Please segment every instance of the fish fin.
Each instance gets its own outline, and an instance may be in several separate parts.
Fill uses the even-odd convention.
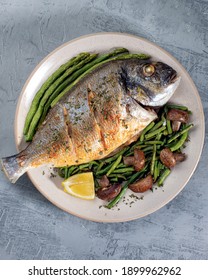
[[[11,182],[11,183],[15,183],[22,174],[25,173],[27,168],[26,168],[24,164],[24,160],[20,153],[15,155],[7,157],[1,159],[1,164],[3,168],[3,170],[6,175]]]

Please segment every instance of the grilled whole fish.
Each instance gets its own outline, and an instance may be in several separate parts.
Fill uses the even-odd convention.
[[[49,112],[44,122],[37,131],[32,141],[25,150],[16,155],[8,157],[2,159],[3,168],[10,181],[14,183],[24,172],[31,168],[40,166],[44,164],[52,164],[56,167],[75,165],[106,157],[120,147],[137,139],[142,130],[152,121],[157,117],[156,113],[152,110],[145,109],[141,104],[148,106],[161,106],[165,104],[173,94],[179,83],[180,78],[177,75],[176,71],[169,66],[161,62],[156,62],[149,60],[130,59],[126,60],[119,60],[108,62],[90,73],[84,78],[61,99]]]

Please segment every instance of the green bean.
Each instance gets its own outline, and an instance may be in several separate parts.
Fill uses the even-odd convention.
[[[170,143],[167,143],[167,140],[165,144],[164,142],[165,147],[171,148],[173,146],[178,143],[178,139],[176,139],[176,140]]]
[[[172,134],[173,131],[172,130],[171,124],[170,120],[168,120],[166,121],[168,134]]]
[[[151,151],[149,151],[145,152],[145,155],[146,161],[149,160],[147,161],[151,162],[152,156],[152,151],[153,149]],[[153,148],[153,145],[152,147]]]
[[[128,176],[124,175],[126,176],[126,180],[124,181],[127,181],[131,179],[132,175]],[[134,172],[134,174],[135,174],[135,173]]]
[[[30,124],[31,121],[39,105],[39,103],[41,99],[45,92],[58,77],[61,76],[62,73],[70,67],[76,64],[84,59],[90,55],[89,53],[81,53],[74,57],[64,64],[59,67],[43,84],[36,94],[33,100],[30,108],[27,114],[24,126],[24,130],[23,131],[24,135],[26,135],[28,131]]]
[[[123,175],[123,176],[128,177],[128,176],[132,176],[133,172],[133,171],[130,172],[129,170],[127,173],[126,171]],[[121,175],[121,174],[120,173],[120,175]]]
[[[71,73],[72,73],[78,69],[81,68],[87,63],[93,60],[97,57],[98,54],[92,54],[77,64],[70,68],[53,83],[45,92],[41,99],[38,107],[37,110],[34,115],[29,126],[29,129],[26,135],[26,141],[31,141],[34,135],[38,124],[42,114],[43,114],[44,110],[45,104],[50,96],[53,92],[62,82],[66,77],[71,75]]]
[[[113,182],[118,182],[118,178],[116,177],[112,178],[110,178],[110,181]]]
[[[99,166],[99,163],[95,161],[91,161],[89,164],[89,169],[91,169],[93,165]]]
[[[150,57],[142,54],[126,54],[125,56],[123,55],[124,56],[119,55],[119,56],[107,59],[105,58],[102,59],[102,62],[94,61],[85,67],[84,67],[78,71],[77,71],[76,75],[77,77],[75,81],[70,84],[52,101],[51,106],[52,108],[65,94],[66,93],[76,84],[85,76],[91,72],[95,69],[108,62],[113,60],[124,59],[128,59],[136,57],[142,59],[146,59]],[[99,57],[98,58],[99,60]],[[69,84],[69,81],[68,82]]]
[[[163,135],[166,136],[169,134],[167,129],[166,128],[163,132]]]
[[[64,167],[64,178],[67,179],[68,177],[67,176],[68,168],[66,167]]]
[[[187,126],[182,130],[177,133],[166,142],[169,143],[170,143],[175,140],[183,134],[190,130],[193,126],[193,124],[191,124]]]
[[[79,172],[80,171],[78,167],[76,167],[71,173],[70,175],[73,175]]]
[[[96,172],[96,176],[101,175],[103,175],[107,173],[110,168],[111,168],[114,163],[115,162],[111,163],[111,164],[106,166],[105,168],[100,170]]]
[[[112,172],[115,174],[116,173],[124,173],[132,171],[134,171],[134,168],[132,167],[128,167],[124,168],[116,169]]]
[[[74,170],[76,169],[76,166],[71,166],[70,168],[69,166],[66,170],[66,177],[69,178]]]
[[[63,178],[65,178],[65,173],[64,168],[59,168],[58,171],[58,175]]]
[[[182,135],[179,141],[174,145],[170,147],[170,149],[172,152],[177,150],[181,148],[184,144],[188,136],[188,131],[187,131],[183,134]]]
[[[154,125],[150,131],[151,132],[161,127],[164,123],[164,121],[162,120],[160,121]]]
[[[160,150],[161,149],[161,145],[156,145],[157,150]]]
[[[155,140],[159,141],[161,138],[163,134],[161,133],[160,133],[156,136]]]
[[[126,165],[125,164],[121,162],[117,167],[117,169],[119,168],[123,168],[128,166]]]
[[[152,176],[154,173],[155,160],[156,156],[156,146],[154,143],[153,148],[153,153],[151,163],[150,172]]]
[[[142,144],[138,144],[140,145],[133,147],[136,148],[141,149],[147,147],[147,143],[146,145],[143,141]],[[134,150],[133,148],[132,150]]]
[[[162,127],[157,129],[153,131],[148,133],[148,134],[145,135],[145,139],[149,140],[150,139],[156,135],[160,133],[166,129],[165,125],[164,127],[163,125]]]
[[[165,167],[159,160],[158,165],[159,170],[161,170],[165,169]]]
[[[100,186],[96,178],[94,176],[94,180],[95,188],[96,190],[100,188]]]
[[[134,151],[130,151],[126,154],[125,153],[126,158],[128,156],[130,156],[134,155]]]
[[[139,141],[136,142],[136,143],[131,146],[130,151],[131,151],[138,147],[139,148],[141,148],[141,144],[143,144],[143,142]]]
[[[154,172],[154,183],[156,181],[159,174],[158,164],[158,160],[155,160],[154,170],[153,174]]]
[[[168,176],[171,172],[171,170],[167,168],[165,168],[165,169],[161,175],[158,179],[157,184],[158,186],[162,186],[164,182],[164,181]]]
[[[143,142],[144,141],[144,137],[147,131],[149,131],[153,126],[154,128],[155,122],[154,121],[152,122],[145,128],[144,129],[140,137],[140,141]]]
[[[115,178],[114,177],[119,179],[120,178],[126,180],[126,177],[124,175],[120,174],[112,174],[114,173],[111,174],[107,177],[111,178]]]
[[[144,174],[147,168],[147,166],[145,166],[142,170],[136,173],[126,182],[122,188],[121,192],[109,203],[106,207],[110,209],[118,203],[121,198],[122,198],[126,191],[129,185],[135,181]]]
[[[185,111],[189,111],[189,109],[185,106],[173,104],[167,104],[166,107],[169,108],[173,109],[177,109]]]
[[[96,173],[99,172],[102,168],[104,164],[104,162],[101,162],[98,166]]]
[[[145,148],[141,150],[144,152],[151,151],[153,150],[153,146],[149,146]]]
[[[122,155],[120,155],[111,167],[106,174],[108,176],[115,170],[121,161],[122,159]]]
[[[126,147],[113,156],[108,158],[101,159],[101,161],[104,161],[105,163],[109,163],[117,159],[118,157],[119,156],[124,154],[129,148],[130,147]]]
[[[151,145],[158,144],[162,145],[163,143],[163,141],[159,141],[155,140],[153,141],[145,141],[145,145]]]
[[[113,58],[113,60],[119,60],[132,59],[134,58],[139,59],[143,59],[141,60],[145,59],[149,59],[150,57],[150,55],[144,54],[143,53],[139,54],[138,53],[134,54],[130,53],[131,54],[122,54],[118,56]]]
[[[78,166],[79,170],[86,169],[84,168],[89,168],[89,163],[85,163],[87,164],[82,164]]]

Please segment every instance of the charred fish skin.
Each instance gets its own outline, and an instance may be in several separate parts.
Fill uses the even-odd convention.
[[[49,112],[44,123],[40,126],[35,135],[31,144],[23,151],[17,155],[2,159],[2,163],[4,170],[11,182],[15,182],[22,174],[31,168],[40,166],[44,164],[52,164],[57,167],[75,165],[106,157],[123,145],[136,139],[144,128],[153,120],[158,116],[155,113],[144,109],[139,103],[148,102],[154,103],[154,99],[152,99],[145,93],[149,91],[153,92],[157,87],[156,97],[159,93],[162,99],[166,98],[167,93],[163,90],[170,85],[172,81],[166,84],[155,85],[154,79],[147,79],[139,74],[144,65],[147,61],[143,61],[135,59],[121,60],[110,62],[93,71],[84,78],[61,99]],[[138,94],[138,86],[144,86],[143,95]],[[155,64],[148,60],[149,65]]]

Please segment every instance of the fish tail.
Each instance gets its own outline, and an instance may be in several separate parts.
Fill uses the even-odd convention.
[[[15,183],[22,174],[26,172],[27,167],[25,165],[24,155],[23,157],[21,153],[15,155],[7,157],[1,159],[1,164],[3,168],[3,170],[6,175],[11,182],[11,183]]]

